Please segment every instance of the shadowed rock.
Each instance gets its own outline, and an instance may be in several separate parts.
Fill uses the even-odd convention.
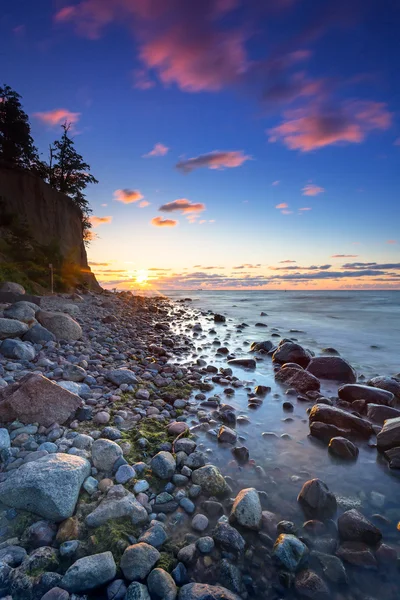
[[[342,429],[348,429],[361,435],[364,437],[368,437],[373,434],[373,429],[371,424],[367,421],[361,418],[351,414],[341,409],[327,405],[317,404],[312,407],[309,416],[310,424],[317,421],[334,425]]]
[[[312,358],[306,370],[318,378],[332,380],[349,383],[355,383],[357,379],[356,373],[349,363],[340,357],[332,356],[320,357]]]

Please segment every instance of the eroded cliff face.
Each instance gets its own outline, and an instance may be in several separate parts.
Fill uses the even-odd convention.
[[[0,168],[0,227],[7,229],[10,225],[10,220],[18,221],[19,225],[23,222],[33,240],[40,246],[57,248],[57,252],[62,258],[63,264],[75,265],[86,281],[93,287],[99,287],[87,264],[87,257],[82,235],[81,214],[79,208],[75,206],[69,197],[55,190],[36,176],[24,171],[4,168]]]

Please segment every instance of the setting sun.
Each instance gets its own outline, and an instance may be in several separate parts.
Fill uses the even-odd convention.
[[[136,276],[136,283],[142,285],[147,283],[149,278],[149,274],[147,270],[143,269],[142,270],[138,270]]]

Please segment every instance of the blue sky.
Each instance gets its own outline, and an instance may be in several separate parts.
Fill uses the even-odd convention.
[[[99,184],[88,189],[96,237],[91,244],[88,255],[100,280],[112,287],[153,287],[287,288],[400,287],[399,225],[400,153],[399,9],[395,2],[320,0],[318,7],[310,0],[253,1],[227,0],[108,0],[5,2],[0,20],[1,79],[22,94],[24,107],[30,116],[34,138],[43,154],[66,118],[72,120],[76,146],[90,164]],[[345,278],[344,264],[355,262],[360,272]],[[116,190],[136,190],[136,194],[115,195]],[[159,144],[154,156],[143,157]],[[370,264],[391,265],[387,268],[372,268]],[[328,269],[307,269],[330,264]],[[298,269],[281,270],[286,264]]]

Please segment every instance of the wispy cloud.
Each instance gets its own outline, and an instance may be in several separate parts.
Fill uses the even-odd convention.
[[[280,264],[286,264],[284,263],[288,264],[291,263],[295,263],[298,261],[292,260],[283,260],[278,262],[280,262]]]
[[[301,207],[303,208],[299,208],[299,211],[303,212],[307,211],[311,211],[313,209],[310,207]]]
[[[271,183],[273,184],[270,185],[274,186],[278,186],[280,184],[280,180],[277,180]]]
[[[150,205],[150,202],[146,201],[147,200],[143,200],[139,203],[139,207],[142,208],[144,208]]]
[[[277,205],[274,207],[277,209],[284,209],[288,208],[288,204],[286,203],[281,203]]]
[[[167,212],[173,212],[178,211],[184,214],[193,213],[199,213],[205,210],[206,208],[205,204],[201,203],[194,203],[187,199],[183,198],[161,205],[159,208],[160,211]]]
[[[381,264],[374,262],[358,262],[353,263],[347,263],[341,266],[345,269],[359,269],[372,268],[382,270],[400,270],[400,263],[381,263]]]
[[[398,243],[397,240],[391,239],[392,240],[387,240],[386,243],[390,245],[394,245]]]
[[[169,219],[164,219],[161,217],[156,217],[151,220],[151,224],[154,226],[159,227],[172,227],[177,226],[179,222],[177,220]]]
[[[89,219],[92,226],[94,227],[98,227],[99,225],[108,224],[112,222],[112,216],[98,217],[100,216],[91,216]]]
[[[73,124],[77,123],[82,113],[76,112],[72,112],[63,108],[59,108],[43,112],[38,112],[34,113],[34,117],[41,121],[43,123],[51,127],[59,126],[66,122]]]
[[[235,266],[232,268],[238,270],[243,269],[256,269],[261,267],[263,265],[259,264],[251,264],[247,263],[242,265],[236,266]]]
[[[169,148],[161,143],[156,143],[152,150],[146,154],[143,155],[144,158],[156,157],[163,156],[167,154],[169,150]]]
[[[324,188],[317,185],[311,183],[306,185],[302,188],[302,195],[307,196],[315,196],[320,194],[321,193],[325,192]]]
[[[115,200],[125,204],[128,204],[137,202],[143,198],[143,196],[139,190],[134,190],[125,188],[127,189],[119,189],[114,192],[114,198]]]
[[[332,255],[331,258],[355,258],[359,256],[360,255],[348,254],[334,254],[336,255]]]
[[[251,159],[251,156],[246,155],[241,151],[221,151],[217,150],[206,154],[180,161],[176,164],[176,168],[184,173],[189,173],[195,169],[205,167],[211,169],[236,168],[241,166],[246,161]]]

